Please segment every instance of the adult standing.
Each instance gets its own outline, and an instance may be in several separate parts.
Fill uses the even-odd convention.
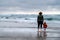
[[[42,30],[42,26],[44,19],[44,18],[41,11],[40,13],[39,11],[39,14],[37,18],[38,28],[38,32],[40,27]]]

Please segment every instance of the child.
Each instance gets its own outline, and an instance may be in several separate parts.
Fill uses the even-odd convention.
[[[44,31],[46,31],[47,25],[45,21],[43,24]]]

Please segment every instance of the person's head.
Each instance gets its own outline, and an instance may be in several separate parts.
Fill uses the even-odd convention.
[[[42,12],[39,12],[39,15],[42,15]]]
[[[46,22],[43,23],[46,24]]]

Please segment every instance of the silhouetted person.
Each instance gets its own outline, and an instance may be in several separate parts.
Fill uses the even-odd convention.
[[[39,11],[39,14],[37,18],[38,28],[38,32],[40,27],[42,30],[42,26],[44,19],[44,18],[41,11],[40,13]]]

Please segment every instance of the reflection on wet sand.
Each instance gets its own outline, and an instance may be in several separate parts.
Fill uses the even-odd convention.
[[[46,36],[47,37],[46,31],[41,31],[43,32],[37,32],[37,36],[38,40],[46,40]]]

